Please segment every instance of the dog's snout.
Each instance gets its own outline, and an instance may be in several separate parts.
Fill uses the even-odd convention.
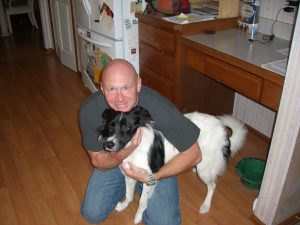
[[[115,145],[116,144],[112,141],[109,141],[105,143],[105,148],[108,150],[113,149],[113,148]]]

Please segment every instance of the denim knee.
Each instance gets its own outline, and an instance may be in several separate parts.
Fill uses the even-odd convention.
[[[108,216],[108,214],[102,213],[97,210],[91,209],[86,209],[88,208],[83,205],[85,204],[82,204],[80,210],[81,214],[89,223],[94,224],[98,224],[104,221]]]
[[[152,195],[148,201],[147,208],[143,214],[143,222],[147,225],[181,225],[181,219],[179,205],[179,201],[178,186],[176,177],[170,177],[172,178],[167,178],[159,181],[156,186]]]
[[[181,223],[181,219],[180,214],[178,214],[172,217],[167,216],[160,215],[162,216],[149,216],[149,217],[144,213],[143,219],[143,223],[146,225],[180,225]]]

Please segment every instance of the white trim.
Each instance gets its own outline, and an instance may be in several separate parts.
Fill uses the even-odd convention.
[[[40,14],[42,26],[43,36],[44,43],[44,47],[47,49],[52,49],[54,48],[52,35],[51,22],[49,10],[49,6],[48,1],[42,0],[38,0],[40,10]]]
[[[276,221],[276,212],[288,172],[289,167],[294,150],[300,126],[300,119],[299,115],[300,109],[299,99],[300,93],[300,78],[299,74],[300,68],[300,16],[298,15],[295,25],[295,29],[291,48],[286,76],[280,105],[275,126],[273,137],[270,148],[265,172],[261,188],[254,213],[261,221],[267,225],[271,225],[276,224],[281,221]],[[289,209],[287,208],[285,213],[289,213]]]
[[[1,35],[2,37],[9,36],[9,33],[7,27],[6,19],[3,5],[3,1],[1,0],[0,1],[0,25]]]

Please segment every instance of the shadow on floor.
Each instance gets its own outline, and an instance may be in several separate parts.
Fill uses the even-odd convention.
[[[39,27],[37,31],[34,26],[32,26],[28,17],[25,13],[24,14],[11,16],[12,27],[13,29],[13,34],[9,36],[0,38],[0,60],[13,60],[21,56],[22,56],[39,52],[44,51],[43,39],[41,23],[40,22],[40,17],[37,13],[36,17]]]

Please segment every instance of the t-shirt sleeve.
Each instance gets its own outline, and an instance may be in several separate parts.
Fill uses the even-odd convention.
[[[167,139],[181,152],[185,151],[186,150],[191,147],[194,143],[196,143],[200,133],[200,129],[193,123],[183,115],[180,111],[175,108],[173,108],[169,110],[167,115],[164,119],[165,121],[161,129],[162,132]]]
[[[154,124],[154,128],[162,132],[165,137],[180,151],[184,151],[188,149],[195,143],[196,143],[200,133],[200,129],[180,112],[173,103],[156,92],[151,89],[145,88],[142,96],[141,97],[142,101],[141,106],[145,107],[151,114],[155,123]]]
[[[99,137],[98,130],[97,132],[99,122],[95,121],[95,118],[92,118],[90,114],[85,108],[81,108],[79,114],[79,120],[81,131],[82,139],[82,143],[85,148],[91,151],[98,151],[102,150],[102,146],[100,142],[98,140],[98,135]]]

